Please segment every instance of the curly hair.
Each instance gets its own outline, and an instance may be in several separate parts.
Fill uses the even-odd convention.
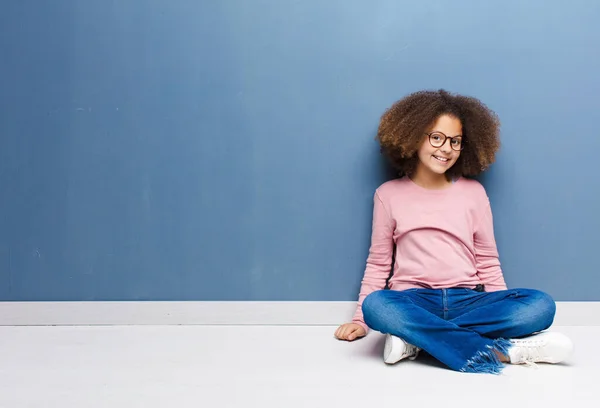
[[[417,151],[425,140],[425,134],[441,115],[446,114],[453,116],[461,121],[464,147],[457,162],[446,173],[448,179],[459,176],[476,176],[485,170],[494,162],[496,153],[500,146],[499,138],[500,122],[497,115],[476,98],[450,93],[442,89],[438,91],[421,91],[413,93],[396,102],[382,115],[376,137],[380,144],[382,152],[401,175],[413,176],[418,163]]]

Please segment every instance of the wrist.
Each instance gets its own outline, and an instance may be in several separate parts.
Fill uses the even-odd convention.
[[[364,322],[360,321],[352,321],[352,323],[356,324],[362,327],[366,335],[369,331],[369,328]]]

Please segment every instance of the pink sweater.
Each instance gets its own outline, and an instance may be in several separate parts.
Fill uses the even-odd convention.
[[[487,292],[507,289],[500,265],[494,234],[492,214],[489,199],[482,185],[474,180],[460,178],[449,188],[441,190],[429,190],[421,187],[405,177],[384,183],[375,192],[371,244],[359,295],[358,306],[352,321],[368,329],[364,322],[361,307],[364,298],[373,291],[384,289],[392,267],[392,258],[395,247],[396,253],[392,276],[389,281],[389,288],[393,290],[403,290],[411,288],[430,288],[473,287],[483,283]]]

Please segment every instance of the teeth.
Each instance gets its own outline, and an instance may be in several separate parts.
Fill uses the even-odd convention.
[[[435,158],[441,161],[446,162],[449,160],[447,158],[443,158],[436,156],[434,156]]]

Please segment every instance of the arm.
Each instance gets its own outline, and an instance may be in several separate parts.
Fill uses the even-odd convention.
[[[474,238],[474,244],[476,261],[477,273],[481,281],[485,286],[485,290],[489,292],[507,289],[500,264],[499,257],[494,234],[493,219],[490,202],[486,194],[484,201],[480,207],[479,217],[475,225]]]
[[[368,328],[364,321],[362,311],[362,303],[369,294],[377,290],[381,290],[385,288],[387,280],[389,277],[393,252],[393,235],[395,228],[395,221],[392,220],[377,191],[374,197],[374,203],[372,227],[371,242],[365,273],[362,282],[356,311],[351,322],[361,325],[368,333]]]

